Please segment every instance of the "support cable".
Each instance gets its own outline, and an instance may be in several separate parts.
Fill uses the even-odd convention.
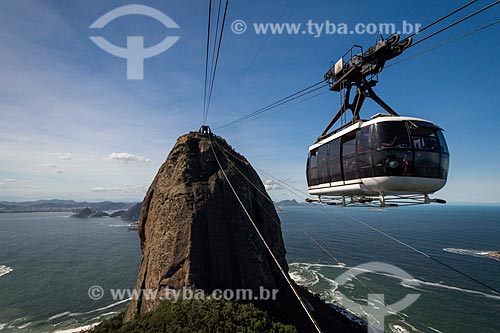
[[[208,19],[207,36],[206,50],[205,69],[205,73],[204,94],[204,100],[203,113],[203,117],[202,124],[204,125],[206,122],[206,113],[207,107],[206,109],[207,99],[207,92],[208,72],[209,54],[210,40],[211,20],[212,4],[212,0],[210,0],[209,3]]]
[[[218,62],[223,36],[228,6],[229,0],[226,0],[225,6],[221,28],[219,37],[218,42],[217,51],[215,59],[215,63],[211,77],[211,81],[210,85],[208,98],[207,102],[206,119],[208,116],[211,101],[215,78],[217,71]]]
[[[469,2],[460,7],[446,15],[442,17],[427,25],[421,29],[420,28],[418,32],[415,32],[406,37],[405,36],[405,40],[410,38],[422,32],[438,23],[468,7],[478,1],[479,0],[473,0]]]
[[[449,40],[422,51],[418,53],[412,55],[408,57],[392,63],[386,66],[385,65],[385,69],[419,56],[426,53],[441,47],[455,41],[466,37],[473,34],[490,27],[500,23],[500,19],[491,23],[478,28],[474,30],[453,38]]]
[[[322,81],[318,82],[292,94],[277,101],[241,117],[217,127],[214,129],[219,129],[230,126],[243,121],[254,117],[265,112],[267,112],[277,107],[290,102],[311,93],[328,86],[328,84],[325,84],[323,79]],[[321,84],[324,84],[318,87],[316,87]]]
[[[449,25],[435,32],[416,42],[409,46],[409,48],[413,47],[435,36],[436,35],[441,33],[462,22],[471,18],[492,7],[500,3],[500,0],[498,0],[494,2],[461,19],[456,21]]]

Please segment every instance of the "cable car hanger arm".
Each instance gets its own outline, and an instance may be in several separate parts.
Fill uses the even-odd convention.
[[[319,137],[318,141],[328,136],[330,130],[333,126],[347,110],[351,110],[352,114],[352,121],[347,125],[351,125],[360,120],[359,113],[367,97],[374,101],[390,114],[396,116],[400,116],[396,112],[375,93],[372,87],[376,85],[377,81],[368,81],[364,78],[362,78],[362,82],[354,85],[356,88],[356,94],[352,102],[349,102],[350,98],[351,87],[346,88],[346,93],[342,105]]]

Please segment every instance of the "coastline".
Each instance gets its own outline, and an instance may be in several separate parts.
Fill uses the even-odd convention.
[[[450,253],[464,255],[479,257],[494,259],[495,260],[500,261],[500,251],[496,251],[476,250],[463,249],[453,248],[444,248],[443,250]]]
[[[100,324],[100,322],[96,322],[98,323],[95,323],[79,327],[75,328],[68,329],[64,330],[60,330],[52,332],[53,333],[83,333],[87,332],[91,329],[95,327]]]

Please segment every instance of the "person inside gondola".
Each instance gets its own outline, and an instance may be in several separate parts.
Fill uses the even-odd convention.
[[[390,142],[386,142],[382,143],[382,147],[385,148],[390,148],[394,147],[394,146],[397,141],[398,137],[396,135],[393,140]]]

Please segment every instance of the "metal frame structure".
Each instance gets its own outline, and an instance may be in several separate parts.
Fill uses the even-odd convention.
[[[338,131],[328,132],[348,109],[352,112],[352,120],[346,126],[353,124],[360,120],[360,112],[366,98],[370,98],[378,104],[391,115],[398,116],[398,114],[374,92],[372,88],[377,84],[378,75],[383,69],[387,61],[398,56],[412,44],[412,37],[399,41],[400,37],[397,33],[389,38],[378,42],[364,53],[362,47],[357,45],[353,46],[342,58],[325,73],[324,78],[330,85],[330,90],[339,92],[345,89],[346,93],[342,104],[340,108],[319,137],[318,141]],[[356,94],[352,102],[350,102],[350,95],[353,87],[356,87]],[[347,61],[344,60],[348,57]]]
[[[323,196],[319,195],[317,199],[306,198],[306,202],[313,203],[324,203],[328,205],[339,206],[345,207],[350,206],[377,207],[383,207],[381,208],[389,207],[408,206],[435,203],[444,204],[447,202],[443,199],[431,198],[426,194],[417,194],[413,195],[395,195],[387,196],[383,195],[375,196]]]

